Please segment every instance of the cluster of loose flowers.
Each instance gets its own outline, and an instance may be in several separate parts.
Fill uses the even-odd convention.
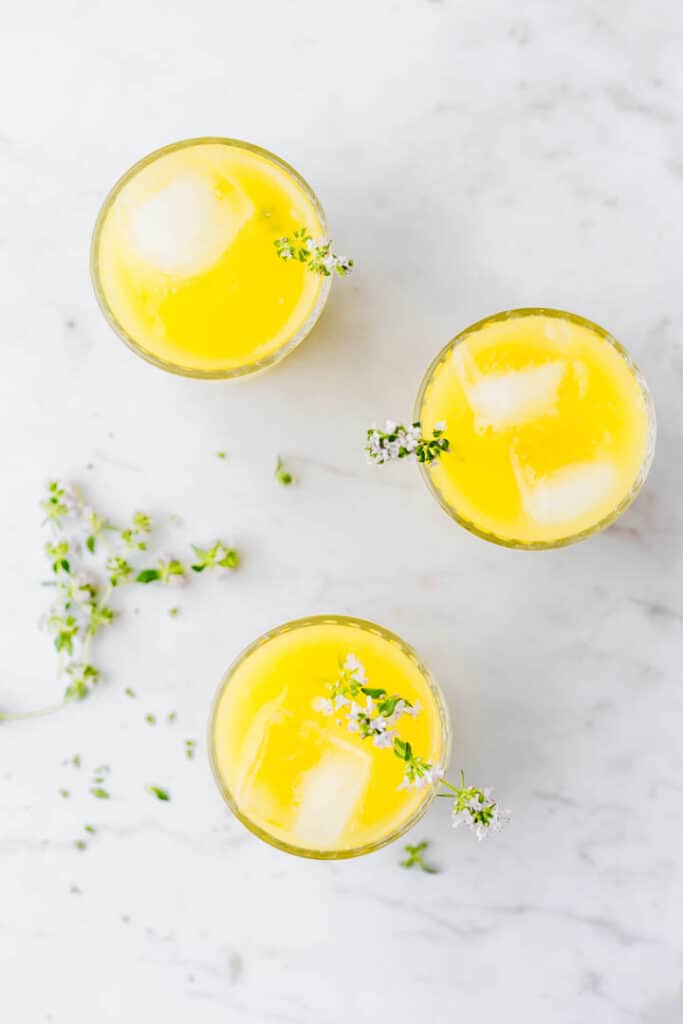
[[[421,423],[417,421],[407,426],[387,420],[383,430],[373,425],[367,431],[365,450],[370,461],[380,465],[389,462],[397,461],[414,455],[418,462],[431,465],[445,452],[450,451],[450,442],[444,435],[446,428],[445,421],[435,424],[431,438],[423,437]]]
[[[352,271],[354,263],[352,259],[342,259],[334,252],[332,241],[324,238],[314,239],[306,228],[302,227],[294,231],[291,236],[284,236],[276,239],[274,243],[278,256],[285,261],[294,260],[307,264],[309,270],[324,276],[330,276],[333,272],[342,277],[348,275]]]
[[[494,799],[491,790],[465,786],[464,774],[461,775],[461,785],[457,787],[443,778],[444,771],[414,752],[410,743],[399,736],[396,726],[405,715],[414,717],[421,711],[418,703],[369,685],[364,667],[354,654],[350,653],[341,662],[338,676],[328,687],[328,696],[317,696],[312,703],[315,710],[328,716],[335,716],[338,725],[346,724],[348,730],[358,735],[362,740],[370,739],[375,746],[391,750],[404,764],[404,773],[398,788],[422,788],[432,785],[444,786],[449,792],[437,794],[453,799],[452,823],[454,828],[467,823],[480,841],[488,832],[499,830],[509,817],[509,812],[502,810]]]
[[[44,547],[50,564],[53,598],[44,620],[58,654],[58,676],[67,682],[61,703],[36,712],[18,713],[0,712],[0,719],[18,718],[56,710],[73,700],[81,700],[87,697],[99,680],[101,673],[91,660],[91,643],[101,629],[113,623],[116,613],[111,603],[113,592],[130,583],[181,584],[192,572],[217,571],[228,574],[238,566],[238,552],[218,539],[208,548],[193,547],[194,557],[188,565],[173,555],[162,554],[151,560],[149,550],[153,527],[151,518],[143,512],[135,512],[130,523],[122,528],[114,525],[91,506],[75,486],[52,480],[41,504],[51,536]]]

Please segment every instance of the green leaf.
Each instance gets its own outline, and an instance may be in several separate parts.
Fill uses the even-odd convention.
[[[238,552],[233,549],[227,549],[225,556],[217,563],[220,567],[225,568],[233,569],[238,566],[239,560]]]
[[[386,695],[386,690],[379,688],[373,688],[362,686],[361,691],[364,695],[368,696],[374,700],[378,699]]]
[[[400,739],[400,737],[395,737],[394,739],[393,748],[396,755],[402,759],[409,760],[407,751],[410,744]]]
[[[146,789],[159,800],[165,802],[171,801],[170,795],[167,790],[157,786],[149,785]]]
[[[284,486],[288,486],[292,484],[294,480],[294,478],[292,474],[284,468],[284,465],[280,456],[278,456],[276,463],[275,472],[274,474],[277,481]]]
[[[161,579],[161,573],[156,569],[147,569],[141,571],[136,578],[136,582],[143,583],[147,583]]]
[[[190,566],[192,570],[197,573],[201,573],[206,567],[206,565],[202,564],[194,564]]]
[[[393,696],[381,702],[378,708],[379,713],[384,717],[390,717],[393,713],[400,699],[399,697]]]
[[[86,547],[91,553],[95,553],[96,543],[96,539],[94,535],[90,535],[86,540]]]
[[[93,786],[90,790],[91,795],[98,799],[110,799],[110,795],[107,790],[103,788],[98,786]]]

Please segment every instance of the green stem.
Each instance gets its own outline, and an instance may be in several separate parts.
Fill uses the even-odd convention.
[[[65,699],[56,704],[47,706],[43,708],[25,712],[6,712],[0,711],[0,721],[11,721],[26,720],[46,716],[57,712],[61,710],[71,701]]]

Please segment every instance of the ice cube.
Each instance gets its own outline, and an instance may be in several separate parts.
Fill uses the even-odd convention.
[[[291,713],[287,712],[283,706],[287,693],[286,688],[279,696],[265,703],[253,716],[242,743],[234,777],[232,781],[232,789],[237,804],[246,806],[251,802],[257,774],[265,756],[271,731],[275,726],[284,721]]]
[[[237,189],[223,196],[217,194],[208,181],[198,176],[184,176],[176,179],[151,196],[134,205],[128,213],[128,228],[132,245],[141,257],[161,272],[174,275],[189,276],[203,273],[217,262],[253,211],[252,205],[244,193]]]
[[[462,344],[453,350],[453,364],[475,418],[476,429],[481,430],[489,427],[499,429],[534,420],[555,411],[559,387],[565,373],[566,365],[563,361],[554,361],[526,369],[509,371],[501,373],[481,373],[471,357]]]
[[[604,502],[615,488],[618,481],[618,473],[614,463],[601,459],[596,461],[578,462],[562,467],[551,474],[531,482],[528,478],[528,472],[516,465],[516,473],[524,506],[528,515],[538,523],[549,526],[561,524],[579,519]]]
[[[330,745],[325,751],[316,765],[304,775],[297,791],[297,810],[291,834],[293,841],[305,848],[316,850],[331,850],[338,847],[366,791],[372,771],[372,756],[351,743],[331,736],[328,741]]]

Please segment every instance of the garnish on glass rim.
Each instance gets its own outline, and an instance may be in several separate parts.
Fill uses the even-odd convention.
[[[419,705],[399,696],[369,685],[363,665],[354,654],[350,653],[340,663],[339,675],[328,687],[328,697],[314,697],[313,709],[328,716],[335,716],[338,724],[343,724],[345,715],[348,730],[357,733],[362,740],[370,738],[375,746],[388,749],[404,763],[404,773],[398,789],[420,789],[430,785],[443,786],[450,792],[436,794],[453,800],[452,821],[454,829],[466,822],[480,841],[490,831],[498,831],[509,818],[509,812],[500,809],[492,794],[492,790],[465,786],[464,774],[461,772],[461,786],[456,786],[443,778],[444,771],[413,751],[411,744],[399,736],[396,727],[403,716],[416,716],[420,709]],[[362,696],[366,697],[364,707],[357,700]]]
[[[333,272],[340,276],[345,276],[352,272],[354,263],[353,259],[342,259],[334,252],[332,241],[324,238],[314,239],[307,228],[303,227],[294,231],[291,236],[284,236],[275,240],[274,244],[278,256],[285,261],[295,260],[307,264],[308,269],[323,276],[330,276]]]
[[[432,465],[445,452],[450,451],[450,442],[445,436],[446,422],[435,423],[431,439],[423,436],[419,420],[406,427],[387,419],[384,430],[373,425],[367,431],[365,450],[370,461],[380,465],[413,456],[421,463]]]
[[[187,580],[189,565],[172,555],[158,555],[153,565],[135,565],[136,560],[148,549],[153,529],[151,517],[139,511],[133,515],[130,525],[119,529],[87,503],[79,490],[73,485],[52,481],[41,504],[51,536],[45,548],[50,564],[54,597],[45,619],[58,655],[57,677],[67,679],[63,700],[53,705],[29,712],[0,712],[0,721],[36,717],[60,710],[73,700],[81,700],[88,696],[100,678],[100,671],[91,661],[91,643],[100,630],[114,621],[116,613],[110,602],[113,592],[131,583],[149,584],[155,582],[174,584]],[[190,567],[196,573],[219,570],[228,575],[238,564],[238,553],[218,539],[208,550],[194,546],[195,558]]]

